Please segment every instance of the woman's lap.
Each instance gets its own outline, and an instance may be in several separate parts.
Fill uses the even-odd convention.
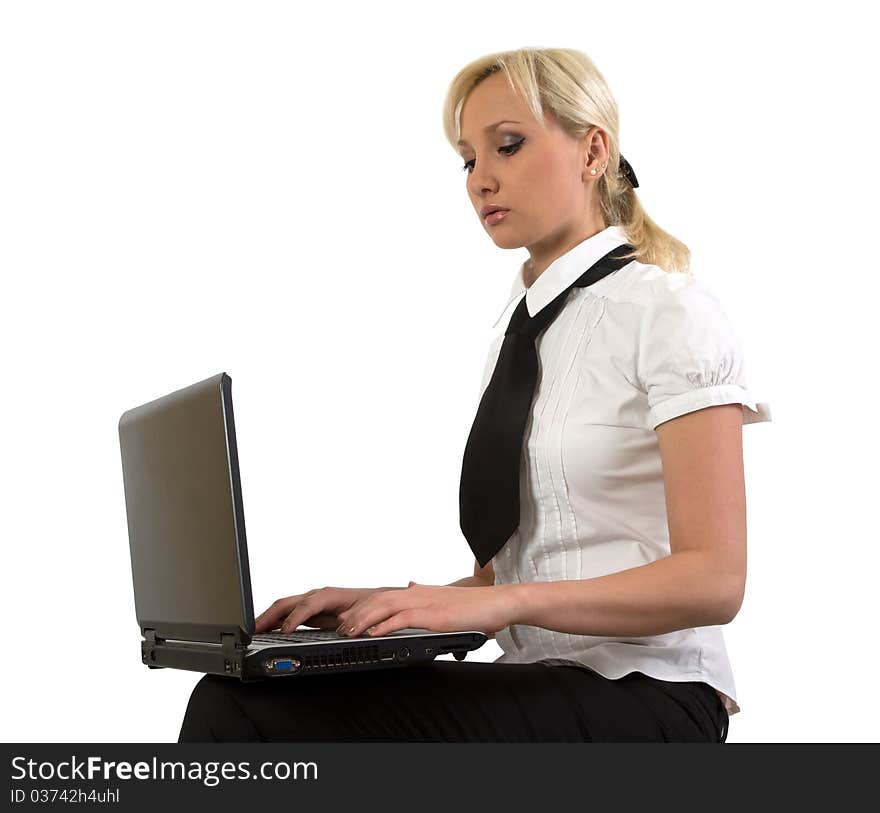
[[[178,741],[360,742],[543,742],[686,741],[717,742],[720,701],[707,684],[662,682],[636,671],[615,681],[579,667],[541,664],[507,664],[444,660],[408,667],[274,679],[252,683],[217,675],[204,675],[192,691]]]

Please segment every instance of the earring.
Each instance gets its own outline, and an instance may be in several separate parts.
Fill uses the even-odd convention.
[[[597,174],[597,170],[596,169],[592,169],[590,172],[591,175],[595,175]],[[606,165],[604,163],[602,166],[603,171]]]

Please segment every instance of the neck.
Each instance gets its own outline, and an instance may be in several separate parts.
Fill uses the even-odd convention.
[[[580,230],[576,235],[555,239],[552,247],[539,244],[528,247],[530,258],[524,263],[523,274],[523,282],[528,289],[542,273],[559,257],[566,253],[578,244],[604,230],[607,226],[600,220],[592,220],[586,227]]]

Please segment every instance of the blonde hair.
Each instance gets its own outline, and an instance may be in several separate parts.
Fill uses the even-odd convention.
[[[603,76],[585,53],[571,49],[545,48],[521,48],[516,50],[499,52],[477,58],[461,69],[450,83],[443,106],[443,125],[446,138],[455,150],[460,136],[460,113],[467,96],[482,80],[499,71],[503,72],[512,90],[523,99],[540,125],[545,126],[544,110],[551,110],[560,126],[571,136],[580,140],[595,126],[607,132],[609,144],[608,171],[599,178],[597,189],[602,215],[606,226],[616,225],[622,227],[635,251],[625,256],[662,268],[668,272],[689,273],[690,252],[686,245],[659,227],[646,213],[629,181],[620,174],[619,119],[617,105]]]

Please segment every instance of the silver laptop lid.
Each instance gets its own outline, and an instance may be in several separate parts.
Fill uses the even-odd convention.
[[[247,644],[254,629],[253,609],[231,392],[231,377],[221,373],[124,412],[118,422],[136,613],[144,637],[188,640],[221,644],[224,634],[233,635],[236,643]]]

